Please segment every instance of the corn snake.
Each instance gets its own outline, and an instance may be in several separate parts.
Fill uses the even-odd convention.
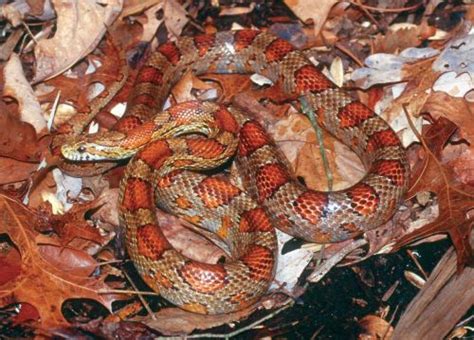
[[[79,141],[62,146],[62,154],[72,161],[113,159],[130,157],[136,152],[128,166],[120,188],[120,212],[122,220],[127,227],[126,242],[129,254],[145,282],[164,297],[184,309],[200,313],[225,313],[241,309],[253,303],[267,290],[274,273],[276,243],[273,226],[297,237],[321,243],[336,242],[355,237],[384,223],[397,208],[407,187],[409,168],[403,147],[394,131],[375,113],[334,85],[307,59],[289,43],[266,32],[243,30],[184,38],[161,45],[139,72],[125,115],[117,124],[114,131],[95,136],[81,137]],[[368,171],[365,177],[349,188],[335,192],[320,192],[308,189],[295,179],[285,160],[261,125],[236,108],[207,103],[189,102],[177,105],[149,120],[149,114],[160,109],[173,84],[189,69],[200,75],[205,72],[228,73],[260,73],[270,79],[292,99],[303,96],[315,112],[319,123],[353,150],[361,159]],[[223,264],[205,264],[188,259],[172,248],[160,230],[154,213],[155,203],[161,208],[214,232],[225,240],[233,259]],[[245,187],[245,192],[221,176],[208,176],[192,170],[221,166],[234,153]]]

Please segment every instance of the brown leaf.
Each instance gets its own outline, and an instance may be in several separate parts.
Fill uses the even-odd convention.
[[[3,103],[0,106],[2,110],[2,114],[0,114],[0,157],[8,157],[19,161],[28,162],[33,162],[38,163],[41,155],[41,149],[46,148],[46,143],[39,141],[34,129],[30,124],[20,121],[11,114]]]
[[[35,82],[50,78],[63,72],[69,68],[82,58],[91,52],[95,48],[105,32],[107,27],[116,19],[122,6],[120,1],[114,0],[110,0],[99,3],[89,1],[71,2],[65,2],[54,0],[53,3],[57,16],[57,23],[55,37],[39,41],[35,48],[36,63]]]
[[[373,53],[398,53],[406,48],[419,46],[423,40],[434,34],[435,29],[429,27],[410,25],[404,25],[397,29],[390,29],[385,35],[379,34],[375,37],[373,44]]]
[[[104,43],[100,45],[98,55],[88,55],[89,63],[82,63],[73,69],[75,77],[69,77],[62,75],[49,80],[45,82],[47,85],[52,86],[61,91],[61,101],[72,103],[79,112],[88,112],[91,98],[100,94],[97,90],[100,83],[105,92],[115,82],[121,77],[122,71],[121,67],[125,61],[120,59],[124,56],[120,51],[121,47],[116,44],[121,38],[109,34]],[[102,111],[106,112],[106,110],[127,99],[129,90],[133,83],[133,77],[129,76],[127,83]],[[59,126],[70,118],[71,110],[58,110],[55,119],[55,126]],[[109,125],[104,126],[108,128],[114,124],[116,120],[109,117],[102,117],[102,112],[95,118],[102,122],[106,121]],[[53,91],[41,97],[44,102],[53,102],[57,94],[57,91]],[[100,66],[92,73],[87,72],[89,65]]]
[[[284,0],[285,4],[290,8],[290,10],[304,22],[312,19],[314,26],[314,36],[318,35],[330,12],[331,8],[340,0],[327,0],[318,2],[316,7],[314,0]]]
[[[358,339],[362,339],[366,340],[371,339],[390,339],[393,332],[393,328],[388,322],[381,318],[375,315],[368,315],[359,320],[359,326],[365,331],[361,334],[359,334]]]
[[[4,68],[4,76],[5,80],[4,91],[3,90],[4,95],[9,96],[16,99],[19,105],[20,119],[24,122],[30,123],[38,133],[46,130],[46,121],[42,114],[43,113],[40,105],[28,80],[26,79],[20,59],[18,55],[13,53]]]
[[[111,310],[111,303],[118,297],[108,294],[100,294],[99,290],[108,288],[104,281],[105,277],[88,277],[82,272],[72,274],[48,262],[43,256],[36,242],[37,235],[33,228],[37,221],[37,217],[23,205],[5,196],[0,196],[0,233],[7,234],[21,254],[22,261],[20,274],[14,279],[2,285],[0,296],[2,303],[8,299],[13,299],[17,302],[27,302],[37,309],[40,316],[41,327],[48,328],[68,325],[61,312],[62,303],[67,299],[84,298],[96,300]]]
[[[231,322],[237,321],[252,313],[256,309],[257,305],[254,305],[233,313],[214,315],[202,315],[185,311],[178,308],[164,308],[154,314],[154,320],[149,317],[143,319],[142,317],[136,318],[141,321],[150,327],[157,330],[166,335],[188,334],[197,329],[206,329],[219,326]]]
[[[469,237],[474,219],[467,214],[474,208],[474,194],[472,188],[461,183],[457,180],[450,168],[443,163],[442,152],[444,147],[458,128],[454,123],[442,116],[425,129],[423,133],[423,143],[424,147],[423,162],[418,162],[419,166],[413,170],[412,177],[414,181],[406,196],[411,197],[419,192],[426,191],[436,193],[439,206],[439,216],[435,221],[429,223],[409,234],[402,237],[397,243],[397,248],[410,243],[417,239],[430,236],[439,233],[448,233],[456,249],[458,262],[458,270],[462,269],[464,265],[471,263],[474,259],[469,241]]]

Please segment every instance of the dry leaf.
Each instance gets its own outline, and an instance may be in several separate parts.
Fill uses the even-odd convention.
[[[188,312],[178,308],[164,308],[154,314],[154,319],[138,317],[136,320],[141,321],[150,327],[157,330],[166,335],[183,335],[188,334],[197,329],[206,329],[237,321],[249,315],[257,308],[254,305],[237,312],[217,315],[202,315]]]
[[[55,327],[68,325],[61,311],[62,305],[65,300],[75,298],[87,298],[97,300],[111,311],[111,303],[117,298],[112,295],[100,294],[101,289],[107,290],[107,286],[103,281],[105,277],[96,278],[87,276],[82,271],[71,273],[47,261],[43,256],[36,242],[37,233],[33,229],[38,218],[25,207],[15,201],[4,196],[0,196],[0,208],[1,216],[0,233],[8,235],[11,240],[20,253],[22,261],[20,274],[13,279],[1,285],[0,295],[1,301],[28,303],[35,307],[40,316],[41,328],[49,329]]]
[[[166,27],[171,34],[175,37],[180,36],[183,29],[189,20],[187,17],[187,13],[181,4],[174,0],[164,0],[164,5],[163,9],[164,13],[164,20]]]
[[[4,69],[5,86],[4,91],[4,95],[13,97],[19,102],[19,111],[21,115],[21,121],[26,122],[32,125],[38,133],[46,129],[46,122],[42,114],[42,110],[38,101],[28,81],[26,80],[20,60],[17,54],[12,54]]]
[[[310,19],[314,22],[314,36],[317,36],[320,32],[321,29],[324,24],[331,9],[339,0],[321,0],[317,1],[313,0],[284,0],[285,3],[295,15],[305,23]]]
[[[411,197],[422,190],[436,193],[439,206],[439,215],[434,222],[425,225],[397,241],[397,248],[412,242],[417,239],[444,232],[449,234],[457,252],[458,270],[462,270],[463,266],[472,263],[474,259],[469,240],[474,218],[469,217],[469,213],[474,207],[474,194],[471,188],[461,183],[452,175],[452,170],[442,162],[442,150],[457,129],[457,125],[442,117],[425,129],[423,134],[424,148],[421,154],[423,160],[420,164],[412,173],[413,183],[406,197]]]
[[[367,315],[358,322],[360,327],[365,331],[359,335],[357,339],[362,340],[390,339],[393,332],[393,328],[388,322],[381,318],[375,315]]]
[[[108,28],[117,17],[122,8],[122,0],[106,0],[98,2],[94,0],[75,1],[71,0],[53,0],[53,4],[57,15],[57,28],[54,37],[50,39],[39,41],[35,48],[36,64],[36,69],[34,82],[38,82],[45,79],[53,77],[63,72],[94,50]]]

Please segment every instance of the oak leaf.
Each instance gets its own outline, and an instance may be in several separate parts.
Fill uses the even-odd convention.
[[[83,298],[96,300],[110,310],[112,302],[118,298],[111,294],[101,294],[101,290],[107,290],[108,286],[104,282],[105,276],[94,277],[86,276],[84,271],[76,272],[67,271],[46,260],[35,240],[40,235],[43,242],[46,236],[37,233],[33,228],[37,220],[35,214],[16,201],[4,196],[0,196],[0,234],[6,234],[21,254],[21,267],[19,273],[14,279],[4,283],[0,288],[0,301],[9,303],[16,302],[28,303],[36,308],[40,317],[41,327],[48,329],[68,324],[61,312],[62,305],[67,299]]]
[[[462,270],[464,265],[472,264],[474,260],[472,249],[469,243],[469,238],[474,221],[474,217],[469,217],[469,211],[474,209],[474,193],[471,187],[459,182],[453,174],[452,170],[443,163],[442,152],[449,140],[458,128],[454,123],[441,116],[425,129],[421,138],[423,146],[423,153],[424,162],[419,162],[420,166],[414,169],[412,176],[415,180],[406,196],[411,197],[419,192],[428,191],[436,194],[439,206],[439,215],[433,222],[429,223],[398,240],[397,248],[419,239],[440,233],[448,233],[456,249],[457,255],[458,270]]]

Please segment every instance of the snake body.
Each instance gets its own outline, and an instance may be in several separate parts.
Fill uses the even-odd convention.
[[[331,83],[304,55],[289,43],[267,32],[242,30],[183,38],[161,45],[139,72],[125,115],[117,124],[116,131],[97,136],[82,137],[80,141],[62,146],[63,155],[70,160],[110,159],[130,156],[138,150],[128,166],[120,187],[120,212],[122,220],[127,227],[126,242],[129,253],[143,279],[164,297],[184,309],[200,313],[225,313],[241,309],[256,301],[268,288],[274,274],[276,241],[273,226],[306,240],[324,243],[341,241],[355,237],[384,223],[396,210],[407,188],[409,168],[404,150],[397,136],[385,121],[368,108]],[[186,102],[173,107],[147,122],[150,112],[158,112],[172,87],[189,69],[200,75],[205,72],[228,73],[260,73],[268,78],[293,100],[302,96],[316,114],[319,124],[346,144],[360,157],[368,172],[359,182],[344,190],[332,192],[321,192],[308,189],[295,178],[275,144],[258,122],[235,108],[209,103]],[[159,228],[155,215],[155,205],[216,233],[229,247],[231,259],[225,263],[208,264],[190,260],[174,250]],[[224,163],[234,152],[245,190],[240,189],[223,176],[209,176],[191,170],[214,168]]]

